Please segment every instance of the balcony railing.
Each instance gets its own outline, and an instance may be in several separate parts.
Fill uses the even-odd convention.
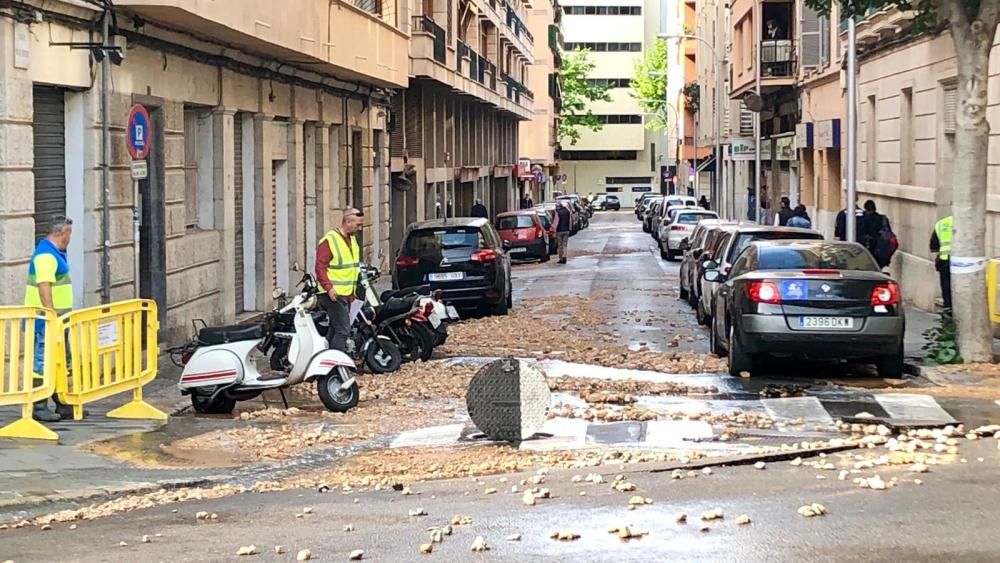
[[[487,59],[481,57],[481,67],[484,75],[488,74],[489,85],[490,90],[497,91],[497,69],[496,65]],[[484,78],[484,85],[487,85]]]
[[[508,2],[504,2],[506,17],[506,23],[513,31],[516,37],[520,38],[523,34],[528,40],[528,42],[533,44],[533,36]]]
[[[433,39],[433,56],[435,61],[442,64],[446,64],[447,60],[446,53],[446,31],[427,15],[414,16],[414,29],[419,32],[429,33]]]
[[[468,78],[481,84],[485,85],[488,60],[477,53],[462,41],[458,41],[457,58],[456,69],[459,74],[466,74]],[[468,67],[463,73],[463,59],[468,58]],[[494,88],[495,90],[495,78],[493,78]]]
[[[783,39],[778,39],[774,40],[765,40],[761,42],[761,77],[790,77],[794,76],[795,70],[795,54],[793,40]]]
[[[522,96],[528,100],[533,100],[533,93],[527,88],[516,80],[511,76],[505,73],[501,73],[501,79],[505,86],[505,93],[507,98],[512,100],[520,104]]]

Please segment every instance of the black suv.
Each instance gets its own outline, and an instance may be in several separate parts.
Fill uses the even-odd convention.
[[[602,208],[606,210],[612,210],[612,209],[617,211],[621,209],[621,204],[618,196],[612,195],[608,195],[602,204]]]
[[[393,288],[399,288],[428,284],[434,289],[442,290],[444,302],[461,309],[478,308],[488,313],[504,315],[512,305],[511,274],[511,262],[507,252],[510,244],[503,242],[489,220],[482,218],[451,218],[419,222],[409,225],[392,274]]]

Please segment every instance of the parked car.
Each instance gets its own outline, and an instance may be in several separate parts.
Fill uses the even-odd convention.
[[[643,232],[650,233],[652,232],[653,219],[658,213],[660,206],[664,200],[661,196],[650,200],[644,203],[644,208],[642,220],[643,222]]]
[[[695,263],[695,271],[693,275],[693,282],[689,296],[689,304],[697,313],[702,297],[702,288],[706,285],[703,280],[704,268],[706,264],[710,264],[712,260],[719,260],[718,256],[725,251],[724,244],[727,240],[728,235],[739,228],[739,224],[730,224],[711,227],[704,243],[702,255]]]
[[[506,251],[511,244],[503,241],[489,220],[482,218],[447,218],[414,223],[407,227],[403,244],[392,272],[393,289],[429,284],[432,290],[442,289],[442,300],[447,304],[463,309],[475,308],[495,314],[505,315],[512,304],[511,271],[510,258]]]
[[[782,356],[806,359],[850,359],[874,363],[882,377],[901,377],[903,370],[905,320],[898,283],[881,271],[869,252],[858,243],[823,241],[771,241],[752,243],[740,253],[727,274],[717,269],[707,270],[705,277],[719,285],[710,338],[714,353],[728,355],[730,374],[754,373],[765,356]]]
[[[672,205],[666,208],[666,200],[659,209],[658,216],[654,217],[652,221],[652,226],[651,235],[659,244],[662,227],[666,224],[673,223],[678,212],[686,210],[699,211],[703,211],[702,208],[683,205]]]
[[[639,199],[636,200],[634,204],[634,210],[637,220],[642,221],[646,206],[651,200],[658,197],[663,197],[656,194],[646,192],[642,194]]]
[[[557,239],[554,220],[555,209],[553,205],[551,209],[549,209],[537,205],[534,209],[537,213],[541,222],[542,226],[545,230],[548,236],[549,244],[549,255],[557,253]]]
[[[605,203],[607,195],[604,191],[596,194],[592,194],[588,199],[595,208],[599,209],[604,210]]]
[[[495,219],[494,225],[502,240],[511,244],[508,253],[512,259],[536,259],[542,262],[549,261],[549,235],[536,210],[531,209],[499,213]]]
[[[621,203],[619,197],[615,195],[607,195],[602,203],[601,209],[606,210],[612,210],[619,211],[621,208]]]
[[[659,239],[660,254],[662,258],[672,261],[681,253],[681,241],[687,239],[693,232],[700,221],[711,219],[718,219],[717,213],[701,209],[680,208],[666,216],[659,228]]]
[[[681,249],[683,253],[682,262],[679,269],[679,277],[680,299],[687,302],[699,279],[694,276],[698,270],[696,266],[703,260],[706,243],[713,228],[725,225],[735,225],[735,222],[729,222],[716,219],[704,219],[698,223],[691,235],[681,241]]]
[[[740,225],[725,234],[718,244],[718,248],[713,253],[710,262],[703,264],[704,271],[715,269],[719,270],[723,275],[727,275],[731,266],[741,251],[754,241],[767,240],[823,240],[823,234],[810,229],[758,225],[749,223]],[[715,294],[718,284],[710,281],[703,275],[701,282],[700,299],[695,308],[696,316],[699,324],[708,326],[714,306]]]
[[[676,206],[697,207],[698,205],[697,199],[691,196],[671,195],[665,196],[668,206]]]

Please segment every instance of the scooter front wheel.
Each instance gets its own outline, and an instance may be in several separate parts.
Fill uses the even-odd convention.
[[[372,373],[381,374],[392,372],[398,370],[402,363],[402,355],[397,345],[389,339],[379,338],[370,341],[366,347],[364,355],[365,364]]]
[[[327,375],[318,378],[317,383],[318,393],[323,404],[327,409],[333,412],[345,412],[356,406],[359,400],[359,387],[355,380],[347,389],[343,388],[344,381],[353,378],[354,374],[346,368],[339,368],[332,371]]]
[[[226,396],[222,392],[214,396],[194,392],[190,395],[193,409],[200,414],[231,414],[235,407],[237,400]]]

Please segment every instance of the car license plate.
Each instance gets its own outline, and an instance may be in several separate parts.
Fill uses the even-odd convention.
[[[446,310],[448,318],[456,320],[460,319],[457,309],[453,306],[449,305],[446,306]]]
[[[809,329],[831,329],[835,330],[848,329],[852,329],[854,319],[850,317],[807,316],[799,316],[799,327]]]
[[[515,247],[510,250],[510,253],[522,253],[527,252],[527,248],[523,247]]]
[[[449,281],[460,280],[464,279],[464,272],[445,272],[443,273],[432,273],[428,274],[428,281]]]

